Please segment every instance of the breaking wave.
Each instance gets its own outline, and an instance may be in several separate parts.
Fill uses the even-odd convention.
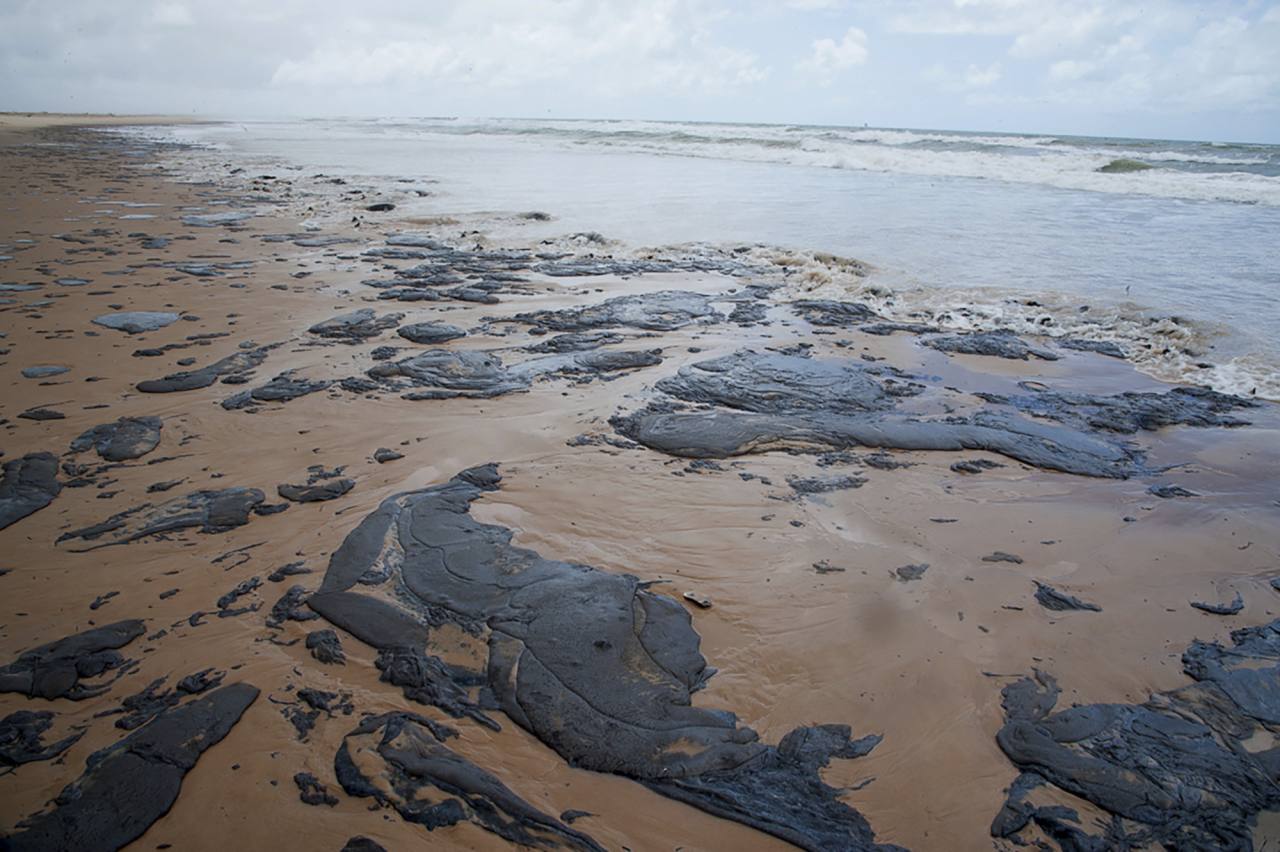
[[[863,128],[621,121],[549,121],[502,119],[424,119],[367,122],[369,129],[384,133],[495,136],[648,154],[764,162],[798,166],[1007,181],[1086,191],[1280,206],[1280,146],[1245,144],[949,132]]]

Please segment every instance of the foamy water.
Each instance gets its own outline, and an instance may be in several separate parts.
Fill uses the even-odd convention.
[[[394,216],[456,222],[523,244],[584,231],[603,233],[615,254],[679,245],[681,252],[721,252],[751,244],[750,256],[780,273],[789,295],[858,298],[899,319],[925,320],[951,328],[1009,327],[1022,331],[1118,342],[1142,370],[1162,379],[1207,384],[1224,391],[1280,397],[1280,146],[1247,144],[861,128],[600,121],[385,119],[222,124],[144,131],[207,147],[186,157],[183,166],[208,177],[226,173],[226,164],[336,175],[376,188],[398,205]],[[869,279],[852,273],[825,253],[868,260],[877,270]],[[533,209],[551,214],[548,222],[513,219],[512,214]]]
[[[768,125],[704,124],[655,122],[543,121],[504,119],[425,119],[417,121],[387,120],[347,123],[371,134],[513,137],[570,145],[656,154],[943,177],[968,177],[1112,193],[1280,206],[1280,147],[1261,145],[1026,135],[1000,135],[880,129],[858,129]],[[1151,168],[1119,174],[1098,171],[1117,160],[1130,160]]]

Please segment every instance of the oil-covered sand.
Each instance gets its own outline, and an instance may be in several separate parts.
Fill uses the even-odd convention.
[[[22,129],[0,139],[0,376],[5,473],[0,497],[0,831],[15,848],[222,848],[231,836],[246,848],[336,849],[360,835],[387,848],[545,846],[651,849],[748,847],[985,849],[1020,768],[1039,774],[1016,837],[1071,843],[1070,830],[1159,842],[1153,832],[1184,824],[1183,842],[1274,841],[1277,664],[1264,635],[1224,666],[1182,660],[1195,639],[1232,648],[1231,632],[1276,618],[1280,503],[1275,406],[1158,384],[1111,355],[1033,338],[951,341],[927,328],[888,329],[855,306],[785,302],[786,268],[755,268],[732,254],[614,259],[593,240],[495,245],[448,222],[402,222],[355,186],[335,197],[329,178],[294,173],[199,184],[168,180],[150,148],[75,129]],[[1140,705],[1190,721],[1175,755],[1109,709],[1055,752],[1009,745],[1059,723],[1019,685],[1037,672],[1063,691],[1056,705]],[[1087,783],[1108,771],[1145,779],[1137,803],[1118,803]],[[303,229],[316,198],[350,213],[318,232]],[[1193,790],[1174,791],[1147,758],[1153,755]],[[1210,739],[1238,757],[1206,764]],[[30,650],[109,625],[69,645]],[[1233,665],[1253,679],[1236,691]]]

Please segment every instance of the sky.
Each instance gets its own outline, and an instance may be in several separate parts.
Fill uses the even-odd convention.
[[[414,116],[617,118],[792,123],[1146,137],[1280,143],[1280,2],[1135,0],[523,0],[0,0],[0,110],[194,114],[213,117]]]

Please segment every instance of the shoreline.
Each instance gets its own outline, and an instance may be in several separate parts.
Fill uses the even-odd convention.
[[[56,132],[64,128],[80,129],[159,126],[186,124],[218,123],[197,117],[161,115],[124,115],[89,113],[0,112],[0,145],[11,146],[24,144],[33,137]]]
[[[19,129],[31,129],[55,127],[155,126],[190,123],[216,123],[217,120],[193,116],[153,114],[72,113],[51,112],[0,111],[0,127]]]
[[[393,849],[428,839],[481,849],[506,845],[471,820],[429,835],[390,812],[388,820],[339,788],[332,757],[362,714],[412,710],[460,729],[452,746],[543,812],[592,811],[573,826],[611,848],[631,843],[772,848],[764,834],[654,793],[627,779],[575,769],[506,717],[498,734],[412,701],[378,676],[374,650],[341,630],[346,666],[319,665],[300,641],[326,621],[262,623],[293,581],[314,593],[343,537],[390,495],[439,485],[472,466],[498,462],[503,484],[474,502],[472,518],[512,530],[516,545],[615,575],[632,574],[678,601],[686,590],[712,600],[709,610],[683,603],[708,665],[717,669],[693,705],[732,711],[771,745],[797,726],[836,722],[885,739],[866,757],[833,761],[822,776],[830,786],[855,788],[841,798],[867,819],[878,840],[918,848],[990,848],[987,830],[1016,772],[993,739],[1002,722],[1000,688],[1037,667],[1052,671],[1074,701],[1134,702],[1187,683],[1176,658],[1195,638],[1228,642],[1230,630],[1270,620],[1279,537],[1271,488],[1280,418],[1270,403],[1246,412],[1252,428],[1177,427],[1125,436],[1148,455],[1130,479],[1092,478],[1044,470],[998,453],[891,450],[897,470],[867,448],[830,459],[763,450],[701,465],[624,440],[608,419],[664,400],[654,384],[698,362],[768,347],[901,370],[877,376],[928,388],[898,404],[919,417],[963,416],[980,403],[973,394],[1026,395],[1025,381],[1076,393],[1167,392],[1165,387],[1098,353],[1054,349],[1055,361],[947,353],[923,346],[911,331],[882,336],[808,320],[790,304],[757,297],[745,283],[719,271],[611,272],[571,277],[548,275],[538,264],[582,260],[592,245],[499,276],[488,259],[454,257],[484,268],[461,283],[498,285],[427,302],[375,299],[393,289],[361,282],[397,278],[422,260],[386,241],[402,223],[361,210],[376,198],[346,201],[361,225],[308,234],[294,215],[311,190],[304,175],[234,184],[176,184],[126,166],[111,143],[66,132],[68,150],[0,149],[6,205],[22,212],[4,242],[3,281],[41,286],[3,292],[5,462],[42,450],[60,454],[83,431],[121,416],[163,418],[159,449],[119,468],[87,452],[64,455],[86,481],[0,533],[7,556],[0,666],[20,651],[117,618],[146,618],[149,638],[126,650],[140,664],[104,695],[80,702],[54,701],[57,733],[88,725],[61,765],[34,761],[1,778],[0,832],[37,810],[82,771],[87,754],[119,738],[109,718],[93,718],[162,675],[175,680],[210,666],[263,690],[242,721],[188,773],[175,806],[138,841],[201,846],[200,838],[235,831],[250,845],[302,843],[327,848],[362,833]],[[723,319],[671,328],[615,326],[606,352],[642,353],[660,347],[662,362],[602,374],[583,367],[540,374],[514,393],[472,398],[404,400],[406,387],[341,383],[430,348],[385,329],[347,344],[307,330],[356,308],[460,326],[468,335],[436,346],[527,365],[545,356],[525,350],[565,332],[512,318],[674,289],[705,295]],[[132,507],[208,488],[258,487],[274,505],[278,483],[304,483],[315,463],[355,481],[350,492],[218,533],[182,532],[77,554],[54,539]],[[238,382],[163,394],[138,393],[137,383],[274,345],[254,369],[226,373]],[[282,713],[302,686],[349,695],[355,712],[320,713],[305,743]],[[301,558],[313,572],[248,592],[261,609],[218,619],[214,602],[230,589]],[[107,310],[177,311],[190,318],[131,336],[91,324]],[[335,383],[291,399],[264,399],[230,411],[220,403],[286,372],[291,380]],[[1102,613],[1053,612],[1036,605],[1034,579],[1101,606]],[[310,771],[340,799],[333,808],[302,805],[291,778]],[[1229,599],[1237,591],[1246,607],[1238,617],[1207,615],[1186,602]],[[429,647],[482,664],[446,625]],[[787,479],[865,479],[862,483],[808,495]],[[1177,483],[1199,496],[1167,500],[1147,493],[1148,486]],[[230,212],[257,215],[205,228],[181,220]],[[70,366],[70,373],[31,380],[18,371],[36,365]],[[965,459],[999,464],[972,475],[950,468]],[[4,693],[0,715],[38,704]],[[59,410],[62,420],[19,419],[30,408]],[[43,175],[50,189],[32,198],[22,184]],[[899,568],[927,563],[927,574],[906,581]],[[384,464],[371,459],[377,447],[404,454]],[[373,350],[390,344],[401,352],[377,362]],[[1059,792],[1086,817],[1101,813]],[[999,550],[1023,561],[982,561]],[[460,253],[476,240],[446,239]]]
[[[1030,278],[1023,272],[1044,263],[1033,249],[1055,225],[1058,208],[1046,197],[1035,203],[1039,223],[1023,234],[1029,241],[1018,262],[998,263],[912,247],[899,258],[892,246],[903,239],[937,239],[947,217],[930,225],[909,173],[877,177],[867,172],[853,184],[829,174],[822,191],[810,186],[813,202],[828,217],[851,216],[850,227],[872,230],[859,240],[844,241],[829,228],[807,229],[786,217],[787,206],[766,201],[770,193],[787,192],[761,164],[679,156],[647,158],[581,139],[572,143],[502,135],[453,137],[428,124],[385,137],[340,123],[308,125],[282,122],[255,142],[253,131],[224,136],[217,129],[195,133],[196,143],[171,149],[163,161],[187,180],[231,181],[249,193],[255,174],[333,170],[371,197],[394,204],[395,214],[375,217],[447,236],[453,227],[469,230],[491,247],[523,247],[545,239],[558,249],[642,258],[649,255],[738,260],[755,265],[766,280],[784,280],[786,297],[858,300],[896,321],[932,324],[953,332],[997,330],[1113,344],[1143,372],[1161,381],[1207,385],[1222,392],[1280,400],[1280,362],[1266,327],[1272,310],[1252,272],[1223,286],[1244,288],[1219,304],[1191,294],[1195,287],[1175,288],[1170,282],[1214,280],[1216,264],[1175,259],[1146,243],[1137,259],[1111,253],[1092,263],[1068,254],[1059,273]],[[555,173],[580,153],[587,180],[613,180],[604,160],[614,157],[655,178],[653,209],[672,209],[671,221],[714,214],[707,207],[684,207],[666,183],[676,176],[694,182],[704,166],[720,176],[699,187],[727,204],[750,205],[749,198],[715,194],[719,180],[759,180],[769,227],[761,233],[761,217],[747,217],[728,230],[640,226],[651,216],[646,198],[629,196],[620,185],[604,191],[605,204],[586,195],[548,190],[531,171],[507,168],[496,145],[509,156],[526,157]],[[348,187],[311,184],[294,208],[309,227],[342,226],[349,206]],[[882,232],[851,208],[831,207],[840,191],[870,190],[867,208],[896,203],[890,187],[899,185],[918,215]],[[367,141],[368,151],[316,155],[299,134],[316,134],[319,144],[334,131]],[[457,159],[460,144],[475,138],[481,160],[502,170],[511,189],[490,189],[493,180]],[[1082,243],[1102,248],[1121,239],[1144,244],[1143,230],[1121,221],[1115,233],[1095,228],[1075,235]],[[1002,245],[1006,235],[987,226],[968,239],[972,245]],[[227,156],[235,157],[246,170],[229,176],[222,164]],[[160,132],[155,139],[191,139],[191,134]],[[1247,323],[1239,311],[1252,300],[1257,308]],[[872,267],[860,254],[877,246]],[[438,157],[445,161],[432,169],[421,164]],[[1159,215],[1142,206],[1133,216]],[[1047,243],[1040,250],[1054,257],[1057,249]],[[974,189],[1001,182],[975,181]]]

